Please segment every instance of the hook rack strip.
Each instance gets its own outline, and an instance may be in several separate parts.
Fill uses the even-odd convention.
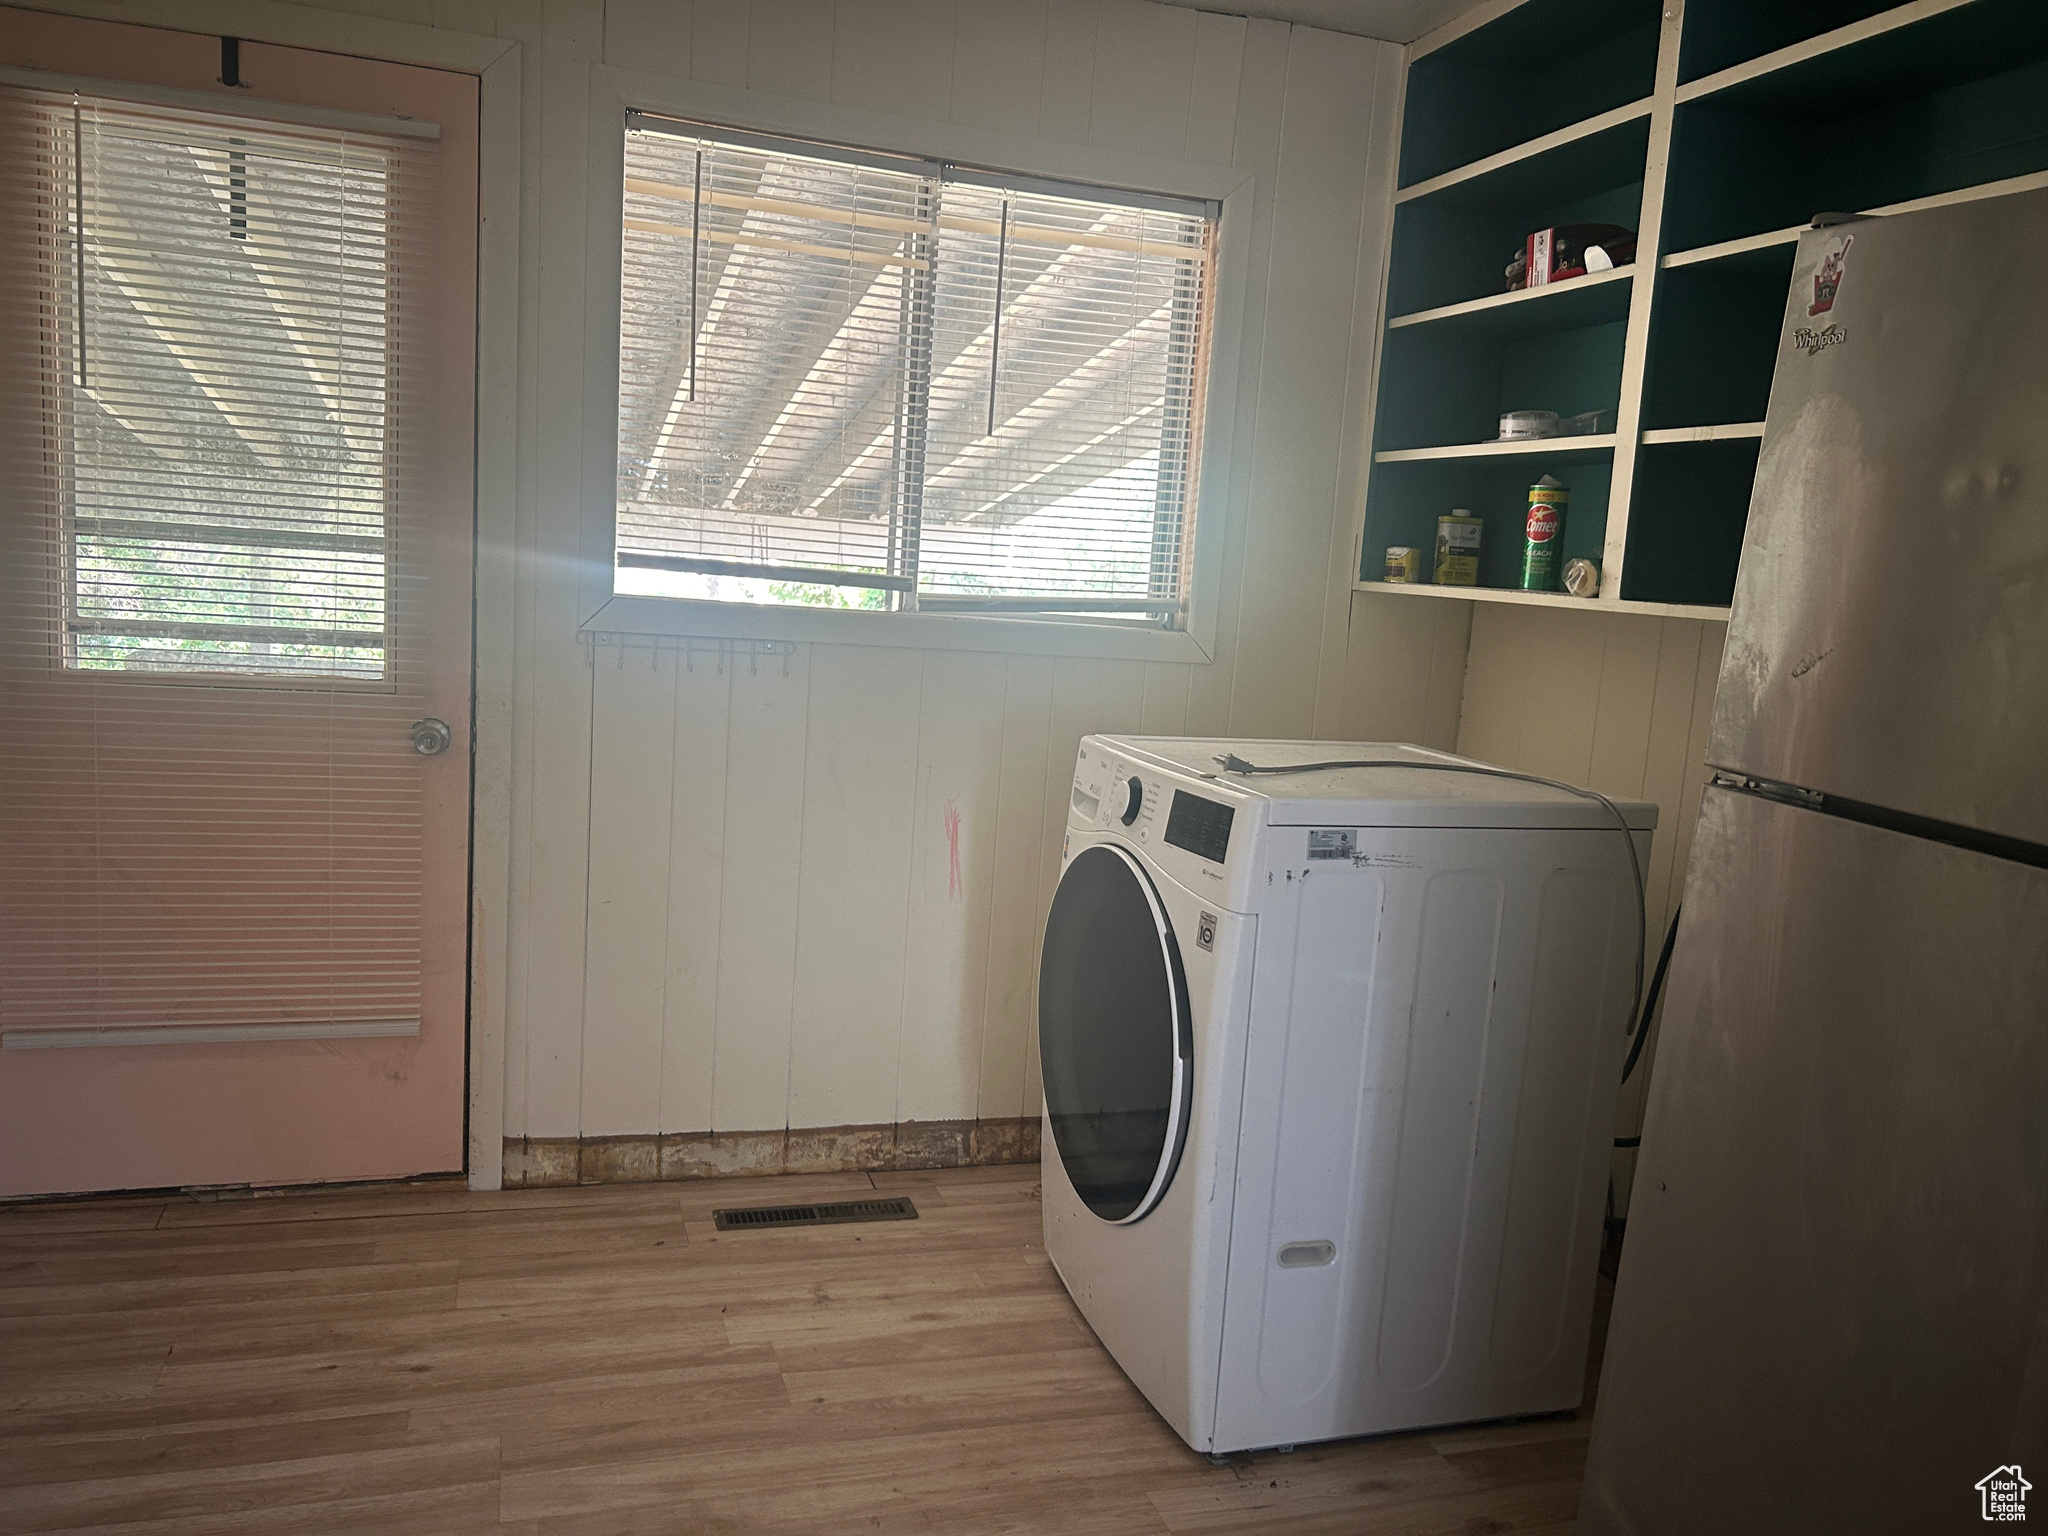
[[[725,673],[729,660],[748,659],[750,675],[758,675],[763,657],[781,659],[783,676],[789,676],[789,661],[797,649],[795,641],[755,640],[713,636],[684,636],[591,630],[580,630],[577,635],[578,643],[590,649],[593,667],[599,650],[609,648],[616,652],[615,666],[623,669],[628,650],[649,652],[652,669],[660,671],[664,653],[681,661],[685,671],[694,672],[698,658],[713,659],[719,673]]]

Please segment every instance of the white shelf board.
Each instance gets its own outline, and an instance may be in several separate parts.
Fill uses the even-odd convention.
[[[1544,299],[1583,293],[1634,278],[1634,264],[1626,264],[1608,271],[1541,286],[1496,294],[1482,298],[1397,316],[1388,322],[1388,328],[1392,329],[1490,316],[1496,312],[1541,303]]]
[[[1647,97],[1599,114],[1446,172],[1398,191],[1394,197],[1397,205],[1418,199],[1601,133],[1625,123],[1650,116],[1653,99]]]
[[[1677,444],[1762,438],[1765,423],[1756,422],[1645,430],[1640,437],[1645,445]]]
[[[1568,594],[1485,587],[1457,587],[1423,583],[1406,584],[1377,581],[1355,582],[1356,591],[1515,604],[1581,612],[1700,619],[1725,622],[1729,616],[1727,607],[1574,597]]]
[[[1801,225],[1766,232],[1671,253],[1662,258],[1661,266],[1670,269],[1737,256],[1772,247],[1795,244],[1806,226]]]
[[[1594,456],[1604,450],[1612,450],[1616,443],[1616,434],[1607,434],[1533,439],[1497,440],[1477,443],[1413,449],[1380,451],[1373,456],[1376,463],[1392,463],[1471,459],[1518,459],[1537,460],[1576,456]]]
[[[1906,4],[1729,67],[1676,88],[1676,104],[1683,105],[1872,38],[1972,4],[1978,0],[1913,0]]]
[[[2048,171],[2025,174],[1863,210],[1868,216],[1881,217],[1959,205],[2048,187]]]

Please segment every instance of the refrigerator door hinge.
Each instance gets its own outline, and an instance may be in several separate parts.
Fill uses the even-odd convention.
[[[1710,786],[1770,799],[1781,803],[1815,809],[1825,809],[1825,797],[1821,792],[1780,782],[1717,771],[1710,778]]]

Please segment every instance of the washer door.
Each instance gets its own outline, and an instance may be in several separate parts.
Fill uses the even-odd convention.
[[[1142,1218],[1166,1193],[1185,1145],[1192,1090],[1192,1026],[1185,976],[1171,924],[1151,882],[1135,859],[1115,846],[1097,845],[1074,857],[1061,879],[1049,914],[1039,977],[1039,1025],[1042,1073],[1053,1140],[1071,1183],[1091,1210],[1106,1221],[1125,1224]]]

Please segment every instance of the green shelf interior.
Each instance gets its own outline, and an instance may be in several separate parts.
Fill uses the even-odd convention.
[[[1385,549],[1392,544],[1421,549],[1424,581],[1431,573],[1438,516],[1461,508],[1484,520],[1480,557],[1479,585],[1511,589],[1518,584],[1528,489],[1546,472],[1569,487],[1571,496],[1565,527],[1563,558],[1600,558],[1604,544],[1612,465],[1610,454],[1602,452],[1557,463],[1534,464],[1496,460],[1460,460],[1408,462],[1378,465],[1361,551],[1361,579],[1376,580],[1383,576]]]
[[[1410,70],[1400,151],[1400,186],[1413,185],[1648,95],[1654,84],[1661,7],[1657,0],[1530,0],[1512,12],[1420,58]]]
[[[1389,289],[1389,313],[1396,316],[1504,293],[1505,271],[1531,231],[1556,225],[1601,222],[1636,229],[1640,222],[1648,119],[1638,120],[1396,207]]]
[[[1622,595],[1624,599],[1669,603],[1726,605],[1732,596],[1760,445],[1756,439],[1646,445],[1640,451],[1631,501]]]
[[[1388,332],[1384,345],[1382,378],[1394,387],[1382,387],[1376,444],[1380,451],[1479,443],[1497,439],[1500,415],[1509,410],[1552,409],[1562,417],[1618,406],[1626,322],[1616,320],[1548,334],[1477,335],[1422,326]]]
[[[1796,247],[1788,244],[1660,272],[1646,373],[1641,425],[1653,429],[1756,422],[1765,416],[1779,347],[1782,320]]]
[[[1687,83],[1890,10],[1896,0],[1770,0],[1689,0],[1680,51],[1679,81]]]
[[[1681,104],[1675,116],[1666,207],[1665,249],[1681,251],[1807,222],[1818,212],[1879,207],[2048,169],[2048,4],[1979,1]]]

